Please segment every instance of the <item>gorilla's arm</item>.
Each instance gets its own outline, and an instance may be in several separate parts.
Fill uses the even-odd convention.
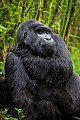
[[[41,57],[41,59],[39,58],[38,57],[36,62],[36,57],[35,59],[30,61],[30,59],[27,60],[29,60],[26,64],[27,71],[30,76],[31,79],[36,79],[40,82],[44,84],[46,84],[50,86],[56,87],[60,88],[59,87],[64,85],[64,82],[66,85],[66,83],[70,77],[72,73],[71,64],[69,61],[65,61],[67,60],[63,58],[59,59],[61,58],[58,58],[54,60],[50,60],[46,59],[47,60],[43,59],[43,61]]]
[[[28,54],[30,55],[28,56],[23,58],[24,62],[26,65],[27,71],[29,75],[30,73],[30,78],[32,75],[32,79],[36,79],[43,83],[45,83],[51,86],[54,85],[52,86],[58,87],[64,85],[65,82],[65,85],[67,80],[68,82],[68,80],[72,74],[72,70],[73,71],[71,59],[66,46],[63,40],[57,35],[55,35],[55,38],[57,49],[56,55],[51,58],[42,58],[39,56],[40,57],[36,57],[33,55]]]
[[[54,89],[52,93],[52,101],[54,98],[57,103],[58,104],[59,104],[61,108],[65,111],[66,109],[66,112],[70,114],[74,114],[78,112],[80,109],[80,78],[74,71],[70,79],[67,83],[66,86],[62,89]],[[76,116],[75,114],[74,116]]]
[[[29,77],[28,76],[24,67],[20,58],[16,56],[15,55],[14,53],[10,52],[7,57],[5,67],[6,75],[6,79],[8,90],[9,95],[10,93],[10,98],[9,98],[11,102],[10,104],[14,107],[23,109],[24,113],[24,115],[27,115],[27,120],[31,120],[33,117],[34,119],[35,120],[34,115],[33,102],[34,104],[36,103],[32,101],[34,101],[33,98],[34,100],[33,93],[34,95],[36,91],[35,87],[36,89],[36,85],[35,81],[30,81]]]

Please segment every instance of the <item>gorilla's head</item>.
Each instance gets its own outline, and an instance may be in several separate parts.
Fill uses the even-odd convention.
[[[38,21],[32,19],[27,21],[26,21],[21,24],[17,32],[17,43],[21,43],[24,42],[28,47],[29,45],[29,47],[32,51],[38,55],[43,56],[49,57],[55,54],[56,52],[56,42],[54,40],[54,36],[51,29],[43,24],[38,22]]]

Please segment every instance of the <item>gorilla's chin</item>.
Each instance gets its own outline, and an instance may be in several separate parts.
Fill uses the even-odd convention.
[[[47,46],[42,47],[42,54],[43,52],[44,56],[49,57],[53,57],[51,56],[55,55],[56,51],[56,47],[55,46],[53,50],[53,48],[50,44],[50,48],[48,44],[48,46],[46,45]],[[52,49],[51,50],[51,48],[52,48]]]

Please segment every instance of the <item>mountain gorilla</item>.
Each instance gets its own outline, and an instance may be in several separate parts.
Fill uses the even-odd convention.
[[[17,39],[15,44],[13,47],[12,52],[9,52],[6,60],[6,64],[5,66],[7,87],[9,96],[8,102],[9,102],[11,107],[22,108],[25,116],[24,120],[28,120],[63,120],[65,116],[65,119],[70,119],[78,113],[80,108],[80,81],[79,76],[75,73],[73,71],[72,62],[66,46],[64,42],[60,36],[56,34],[54,34],[50,28],[39,22],[35,20],[29,20],[24,22],[20,25],[20,26],[17,32]]]

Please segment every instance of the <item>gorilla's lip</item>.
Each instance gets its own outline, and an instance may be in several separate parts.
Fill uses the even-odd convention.
[[[42,45],[42,47],[45,47],[52,44],[49,44],[51,43]]]
[[[43,44],[40,46],[45,47],[49,45],[49,47],[53,45],[55,45],[55,43],[54,42],[50,42],[50,43]]]

